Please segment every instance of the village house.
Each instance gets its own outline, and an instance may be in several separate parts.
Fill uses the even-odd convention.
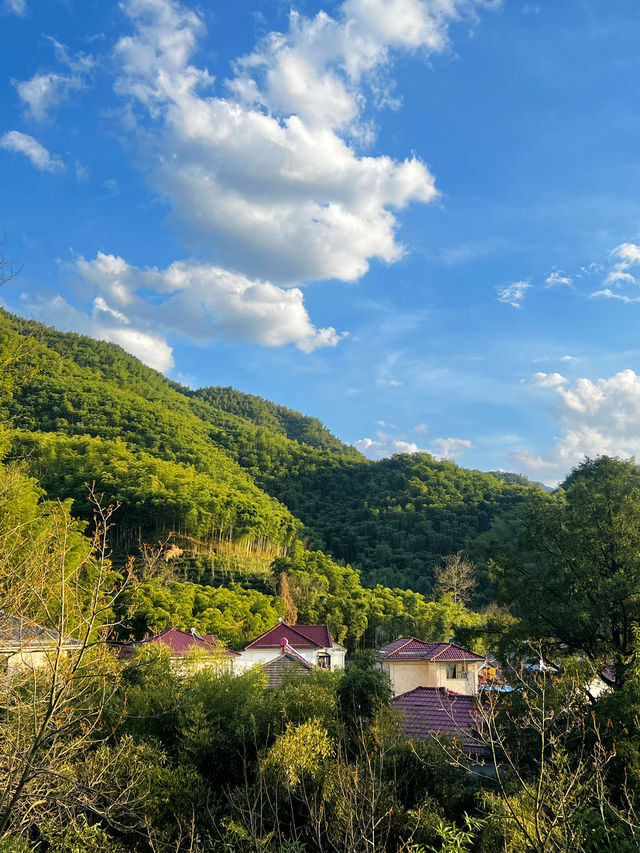
[[[121,646],[118,653],[120,658],[127,659],[132,658],[136,649],[152,646],[169,649],[172,663],[178,668],[182,665],[184,657],[199,649],[203,654],[201,663],[206,664],[208,659],[204,655],[210,655],[210,663],[221,673],[234,671],[234,662],[239,653],[226,648],[220,644],[218,638],[212,635],[199,635],[192,627],[188,632],[172,627],[150,637]]]
[[[58,651],[66,654],[78,649],[81,645],[79,641],[61,636],[56,630],[47,628],[21,616],[12,615],[0,609],[0,668],[3,673],[10,676],[18,672],[40,668],[51,665]]]
[[[247,669],[259,664],[263,666],[270,684],[281,683],[285,669],[297,669],[302,673],[310,671],[314,666],[329,670],[344,670],[346,651],[345,647],[334,641],[327,625],[299,625],[291,626],[280,619],[279,624],[248,644],[239,655],[236,664],[238,670]]]
[[[486,663],[485,657],[469,651],[451,642],[425,642],[412,637],[403,637],[384,646],[378,650],[380,666],[389,676],[393,696],[392,705],[403,714],[401,727],[408,737],[418,739],[433,737],[455,738],[468,756],[484,757],[485,748],[476,736],[478,717],[476,702],[479,686],[479,673]]]
[[[453,643],[441,642],[425,642],[412,637],[402,637],[380,648],[378,652],[381,668],[388,673],[391,687],[394,697],[407,693],[417,687],[442,688],[461,695],[474,696],[478,693],[478,673],[485,664],[486,660],[484,656],[473,653]]]

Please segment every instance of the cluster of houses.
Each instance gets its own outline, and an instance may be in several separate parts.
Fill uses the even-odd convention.
[[[450,642],[425,642],[412,637],[403,637],[378,649],[379,665],[388,675],[393,696],[392,704],[403,713],[404,729],[409,737],[422,739],[435,734],[458,738],[468,753],[477,753],[479,745],[473,734],[476,722],[475,698],[485,677],[480,674],[486,670],[487,659]],[[236,675],[254,666],[261,666],[271,687],[282,685],[286,673],[306,674],[316,667],[333,671],[345,669],[346,648],[334,641],[327,625],[290,625],[281,620],[276,626],[255,639],[240,652],[222,648],[215,637],[171,628],[144,640],[123,646],[120,651],[121,657],[130,658],[136,649],[150,644],[168,647],[177,666],[185,655],[195,649],[208,650],[215,658],[216,666]]]
[[[477,742],[473,735],[476,719],[476,698],[486,672],[487,659],[450,642],[425,642],[412,637],[402,637],[378,649],[379,666],[387,673],[393,695],[392,704],[403,713],[404,729],[408,736],[421,739],[437,734],[458,738],[469,753],[476,752]],[[117,653],[125,660],[134,657],[137,649],[148,647],[168,648],[175,667],[183,667],[185,656],[199,650],[201,665],[207,665],[207,658],[218,671],[239,674],[253,667],[262,666],[269,686],[280,686],[288,673],[304,675],[317,668],[335,671],[345,669],[346,648],[335,642],[327,625],[290,625],[281,620],[278,624],[252,641],[241,652],[224,648],[215,636],[198,634],[194,629],[183,631],[172,627],[147,638],[120,646]],[[55,631],[0,611],[0,658],[8,675],[20,669],[42,666],[55,647],[70,651],[77,647],[77,640],[61,640]]]

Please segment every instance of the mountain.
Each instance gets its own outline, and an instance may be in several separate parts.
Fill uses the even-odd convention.
[[[22,459],[51,497],[74,499],[74,511],[90,519],[86,484],[95,483],[95,491],[120,504],[116,517],[115,545],[123,551],[174,533],[198,548],[224,547],[267,556],[284,553],[298,538],[359,569],[364,580],[430,592],[434,567],[442,556],[464,548],[478,563],[482,579],[493,539],[515,526],[523,511],[528,494],[539,487],[515,475],[495,475],[468,470],[426,454],[400,455],[373,463],[331,434],[319,420],[230,388],[188,389],[151,370],[117,346],[53,329],[0,311],[0,416],[8,428],[7,453]]]

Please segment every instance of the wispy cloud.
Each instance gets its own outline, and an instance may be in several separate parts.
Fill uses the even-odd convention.
[[[16,15],[23,18],[27,12],[27,5],[26,0],[4,0],[4,9],[7,13]]]
[[[553,271],[545,278],[545,287],[552,287],[560,285],[571,287],[572,285],[572,279],[560,271]]]
[[[15,130],[13,130],[4,134],[0,139],[0,146],[6,150],[23,154],[29,159],[36,168],[42,171],[54,172],[64,170],[64,165],[61,159],[57,155],[53,155],[41,144],[36,139],[29,135]]]
[[[498,296],[498,301],[510,305],[515,308],[520,308],[525,297],[527,291],[531,286],[530,282],[523,281],[519,281],[508,285],[496,288]]]
[[[65,45],[49,37],[59,63],[64,66],[64,72],[59,71],[39,72],[26,80],[11,80],[29,115],[35,120],[41,122],[48,118],[50,112],[74,93],[86,88],[88,76],[95,66],[95,58],[80,52],[72,56]]]

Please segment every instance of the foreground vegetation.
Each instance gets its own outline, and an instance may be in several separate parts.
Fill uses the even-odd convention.
[[[636,659],[640,606],[639,468],[632,464],[604,458],[583,464],[550,501],[531,500],[517,547],[505,550],[492,569],[501,596],[512,605],[473,616],[449,593],[431,603],[410,592],[402,616],[381,609],[382,592],[360,587],[357,573],[299,545],[272,563],[280,594],[269,597],[271,610],[251,608],[258,591],[234,587],[203,587],[192,581],[163,580],[148,562],[146,581],[135,581],[135,563],[116,573],[107,555],[109,514],[94,495],[94,526],[72,520],[69,504],[48,501],[36,482],[13,463],[2,465],[0,497],[0,590],[4,609],[25,614],[77,644],[71,652],[50,655],[46,665],[4,681],[0,727],[0,844],[12,851],[221,851],[280,853],[295,851],[562,851],[637,850],[640,680]],[[346,630],[354,630],[355,616],[397,626],[413,611],[415,634],[427,638],[450,628],[441,618],[446,609],[458,632],[502,650],[502,664],[515,690],[510,694],[490,694],[481,707],[480,735],[500,769],[498,775],[471,764],[452,742],[405,740],[384,677],[369,654],[355,654],[345,673],[316,672],[269,689],[260,669],[234,677],[196,659],[179,673],[164,653],[149,649],[122,665],[104,641],[158,616],[157,596],[164,596],[166,614],[185,610],[191,619],[199,596],[205,620],[218,611],[221,631],[239,621],[235,601],[247,598],[260,631],[289,607],[311,622],[339,610]],[[595,677],[607,666],[616,673],[611,690],[598,696],[589,692]],[[558,587],[547,608],[541,606],[552,582]],[[395,604],[403,598],[387,590]]]
[[[169,382],[111,346],[0,315],[1,328],[0,609],[32,619],[57,636],[43,665],[4,677],[0,697],[0,851],[183,853],[412,853],[466,851],[481,853],[636,851],[640,840],[640,665],[640,467],[608,457],[584,461],[553,495],[517,477],[480,474],[418,454],[372,463],[338,441],[317,420],[225,388],[191,391]],[[435,738],[413,744],[404,737],[383,676],[369,650],[402,634],[457,641],[494,655],[513,691],[488,692],[479,707],[478,735],[498,771],[468,761],[456,744]],[[350,651],[350,665],[344,673],[317,671],[270,689],[259,669],[234,677],[194,657],[179,673],[157,649],[122,663],[110,644],[173,626],[216,634],[224,644],[239,648],[283,617],[294,623],[326,623]]]

